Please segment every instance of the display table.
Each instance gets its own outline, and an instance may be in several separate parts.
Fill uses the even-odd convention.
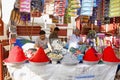
[[[116,74],[117,66],[118,65],[111,65],[101,64],[91,65],[81,64],[75,65],[71,65],[67,66],[69,65],[55,64],[50,64],[38,66],[31,65],[30,63],[26,63],[15,67],[7,66],[11,76],[13,79],[14,80],[114,80],[115,74]]]

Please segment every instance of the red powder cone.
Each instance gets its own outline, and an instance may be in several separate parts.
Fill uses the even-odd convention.
[[[102,57],[103,61],[110,62],[120,62],[120,59],[117,58],[113,49],[111,46],[109,46],[105,48],[103,52],[103,56]]]
[[[16,63],[25,61],[27,59],[24,54],[23,50],[18,46],[14,46],[9,53],[8,59],[7,57],[5,60],[2,60],[7,63]]]
[[[85,61],[96,62],[94,61],[99,61],[99,57],[95,54],[97,53],[95,49],[93,48],[89,48],[91,49],[88,49],[83,58]]]
[[[45,53],[43,48],[39,48],[37,52],[36,50],[36,52],[29,60],[29,61],[34,62],[46,62],[50,61],[46,54]]]

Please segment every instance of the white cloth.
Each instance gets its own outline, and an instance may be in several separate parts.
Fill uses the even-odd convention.
[[[28,50],[31,49],[35,48],[35,44],[33,43],[25,43],[22,47],[23,50],[26,56],[29,58],[33,55],[31,54],[30,54]]]
[[[35,46],[35,44],[33,43],[25,43],[22,47],[23,51],[25,52],[31,48],[34,48]]]
[[[118,65],[110,65],[102,64],[90,65],[82,64],[67,66],[69,65],[55,64],[49,64],[45,65],[37,66],[34,65],[34,66],[29,63],[27,63],[22,65],[19,67],[15,67],[17,68],[13,67],[7,66],[8,67],[8,71],[9,71],[11,75],[14,80],[114,80],[115,74],[116,74],[117,66]]]
[[[72,48],[70,47],[79,48],[79,46],[78,42],[82,41],[82,38],[80,36],[76,36],[74,33],[70,38],[69,43],[69,49]]]

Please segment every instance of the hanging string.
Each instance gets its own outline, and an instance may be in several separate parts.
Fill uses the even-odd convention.
[[[27,31],[26,34],[29,35],[29,32],[28,27],[29,29],[28,24],[28,17],[26,13],[24,13],[25,15],[25,26]],[[31,40],[30,36],[29,37]]]
[[[30,40],[32,40],[32,35],[34,24],[34,16],[32,20],[32,25],[30,37]]]
[[[104,12],[105,4],[104,0],[102,0],[102,18],[103,20]]]

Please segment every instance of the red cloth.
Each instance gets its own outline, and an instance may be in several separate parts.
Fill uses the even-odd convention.
[[[4,61],[5,62],[13,63],[25,61],[27,59],[24,54],[23,50],[18,46],[14,46],[9,53],[8,59],[7,57]]]
[[[111,46],[109,46],[105,48],[103,52],[103,56],[102,57],[103,61],[112,62],[120,62],[120,59],[117,58],[113,49]]]
[[[99,57],[95,54],[97,53],[95,49],[93,48],[91,48],[87,50],[83,58],[85,61],[94,61],[92,62],[97,61],[99,60]]]
[[[37,52],[36,50],[36,52],[29,60],[29,61],[34,62],[46,62],[50,61],[48,57],[45,53],[43,48],[39,48]]]

